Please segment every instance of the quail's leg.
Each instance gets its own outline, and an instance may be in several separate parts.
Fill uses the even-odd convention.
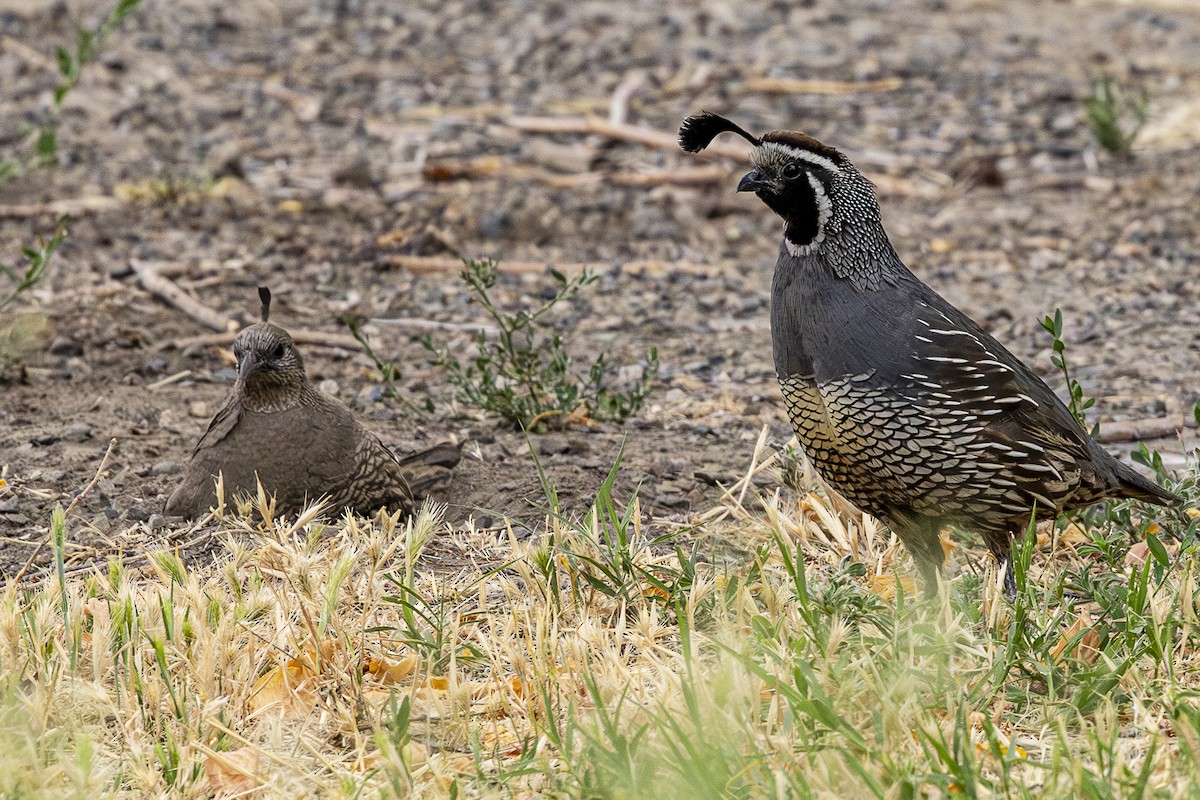
[[[1006,598],[1011,602],[1015,601],[1017,593],[1014,568],[1011,557],[1012,534],[1006,530],[984,531],[984,537],[989,549],[996,559],[999,568],[1004,570],[1004,590]]]
[[[939,595],[942,573],[941,564],[922,560],[918,560],[917,565],[921,573],[924,586],[925,594],[927,598],[937,598]]]
[[[999,562],[1001,567],[1006,568],[1004,579],[1004,590],[1006,598],[1012,603],[1016,601],[1017,591],[1013,567],[1011,558],[1007,558],[1004,562]]]
[[[898,514],[891,519],[893,528],[913,557],[922,577],[927,597],[938,597],[945,555],[940,536],[942,524],[934,519],[915,514],[902,516]]]

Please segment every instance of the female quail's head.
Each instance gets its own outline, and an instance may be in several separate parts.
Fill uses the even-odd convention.
[[[253,410],[269,411],[290,407],[299,402],[308,386],[302,359],[290,335],[284,329],[268,322],[271,297],[269,289],[260,286],[259,295],[262,302],[261,321],[240,331],[235,339],[233,347],[238,367],[238,391],[244,405]]]

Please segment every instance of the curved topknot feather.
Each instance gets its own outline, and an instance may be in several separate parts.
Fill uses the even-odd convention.
[[[707,111],[703,111],[699,114],[687,117],[681,125],[679,132],[679,144],[684,151],[695,153],[705,149],[718,134],[725,132],[734,132],[757,146],[761,144],[761,139],[750,134],[730,120]]]
[[[262,322],[267,322],[269,317],[271,300],[271,293],[268,287],[258,287],[258,293],[261,303],[261,309],[260,314]]]

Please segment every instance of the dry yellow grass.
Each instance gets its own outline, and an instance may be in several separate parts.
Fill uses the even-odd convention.
[[[773,466],[761,439],[744,478],[718,507],[664,545],[649,539],[666,532],[628,499],[614,500],[602,485],[595,513],[579,521],[550,516],[542,537],[522,541],[510,530],[448,529],[434,507],[407,521],[385,516],[322,522],[316,507],[296,520],[275,518],[266,500],[222,509],[210,527],[225,547],[214,563],[186,565],[173,553],[156,553],[143,569],[110,565],[91,574],[7,587],[0,601],[0,792],[3,796],[446,797],[953,797],[1196,797],[1200,725],[1196,555],[1191,540],[1160,570],[1153,557],[1116,571],[1103,565],[1104,525],[1045,540],[1015,608],[997,597],[994,576],[977,577],[966,566],[943,601],[914,600],[909,565],[892,537],[870,519],[846,514],[820,495],[757,494],[750,477]],[[1061,587],[1069,572],[1077,596],[1074,606]]]

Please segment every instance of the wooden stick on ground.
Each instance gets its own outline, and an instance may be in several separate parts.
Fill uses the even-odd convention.
[[[617,140],[633,142],[660,149],[679,150],[677,135],[626,124],[615,125],[592,117],[576,118],[514,117],[507,120],[510,126],[525,132],[556,134],[594,134]],[[943,195],[942,189],[900,177],[883,174],[867,174],[880,194],[926,198],[937,198]],[[745,163],[750,161],[750,150],[746,145],[730,142],[713,142],[705,150],[691,155],[701,158],[726,158]],[[660,176],[641,184],[627,173],[619,177],[607,176],[612,183],[629,182],[625,185],[656,185],[660,183],[706,183],[716,179],[705,173],[702,181],[698,176],[668,180]],[[586,172],[585,176],[562,176],[570,181],[578,181],[587,175],[590,179],[581,182],[587,183],[598,179],[589,177],[595,174]]]
[[[563,134],[593,134],[616,140],[633,142],[656,148],[679,150],[677,134],[648,129],[624,123],[614,124],[592,117],[562,118],[536,117],[513,117],[508,120],[509,126],[525,132]],[[749,147],[730,143],[714,142],[695,156],[705,158],[728,158],[743,162],[749,162]]]
[[[627,118],[628,103],[631,98],[641,87],[645,83],[646,75],[642,70],[635,70],[625,75],[614,90],[610,101],[608,119],[609,123],[615,125],[624,124]]]
[[[1110,422],[1103,424],[1096,439],[1102,443],[1143,440],[1175,436],[1185,428],[1185,418],[1181,415],[1169,417]]]
[[[605,176],[606,180],[614,185],[647,187],[665,185],[695,185],[721,182],[729,178],[730,174],[728,170],[718,165],[707,165],[698,167],[673,169],[657,169],[634,172],[624,172],[612,173]]]
[[[326,347],[357,351],[361,350],[361,344],[350,335],[308,330],[289,330],[288,331],[294,342],[301,345]],[[164,350],[168,349],[185,350],[195,347],[227,346],[232,344],[236,335],[236,331],[231,330],[220,333],[210,334],[165,341],[157,349]]]
[[[903,80],[899,76],[867,81],[848,81],[814,80],[764,77],[748,78],[740,87],[740,91],[748,93],[822,94],[833,95],[861,92],[876,92],[897,90],[903,86]]]
[[[142,286],[148,291],[185,313],[204,326],[217,331],[227,331],[234,327],[233,321],[193,299],[175,284],[159,273],[155,263],[136,259],[129,259],[130,266],[136,274]]]
[[[500,261],[497,266],[500,272],[515,274],[532,273],[545,273],[550,266],[565,274],[577,274],[585,269],[597,272],[604,271],[616,266],[623,272],[644,272],[659,273],[675,272],[709,276],[719,274],[726,270],[720,265],[652,260],[621,262],[578,262],[560,263],[546,261]],[[387,263],[392,267],[422,274],[463,271],[464,267],[461,258],[418,256],[396,254],[387,256]]]
[[[43,203],[12,205],[0,205],[0,219],[21,219],[48,216],[74,216],[86,213],[102,211],[121,206],[123,201],[113,197],[103,196],[93,196],[80,198],[62,199]]]
[[[500,333],[496,327],[484,324],[474,323],[459,323],[409,317],[387,318],[374,317],[370,319],[371,323],[387,326],[427,331],[445,331],[475,333],[483,333],[487,336],[496,336]]]

